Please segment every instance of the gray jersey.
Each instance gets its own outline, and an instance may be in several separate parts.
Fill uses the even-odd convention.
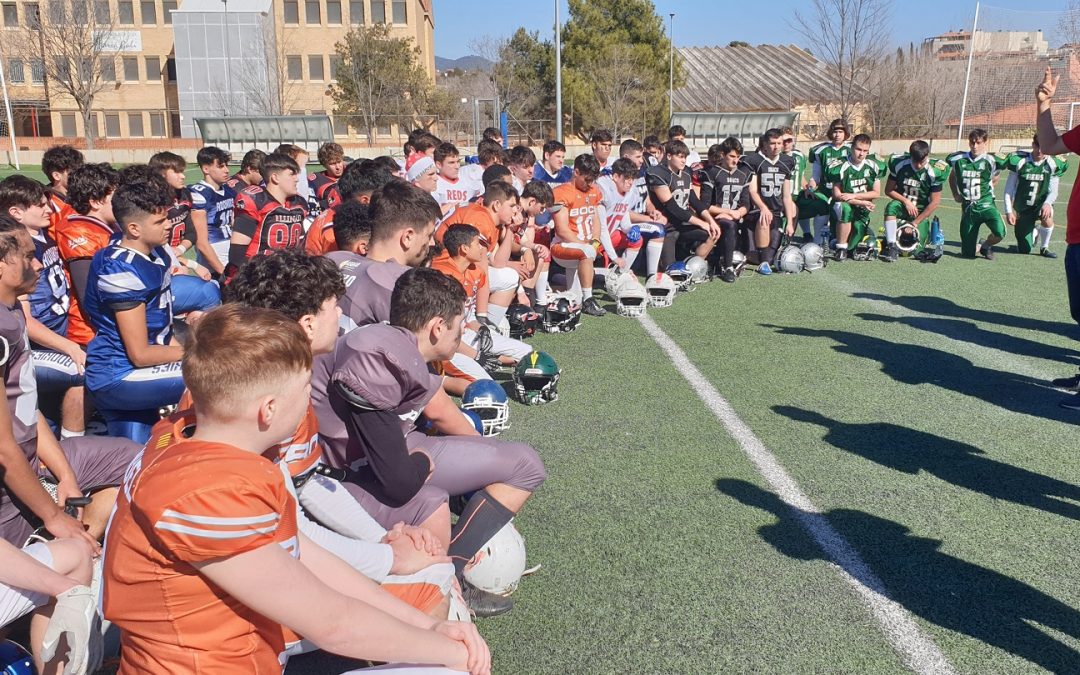
[[[343,324],[348,324],[347,319],[351,321],[352,326],[358,326],[389,321],[391,295],[397,279],[409,269],[396,261],[376,262],[354,253],[342,251],[336,251],[325,255],[336,264],[344,277],[346,292],[339,301],[343,316]]]
[[[38,407],[38,391],[26,323],[21,304],[12,307],[0,306],[0,365],[3,369],[8,406],[12,419],[15,439],[33,465],[36,458]]]
[[[340,338],[330,359],[321,356],[315,365],[312,383],[312,399],[319,422],[320,438],[324,446],[327,464],[338,467],[349,466],[363,458],[351,456],[345,427],[330,405],[327,393],[329,387],[339,383],[350,389],[354,396],[369,403],[372,409],[391,412],[400,418],[403,436],[413,430],[416,419],[441,386],[441,378],[430,371],[418,348],[416,337],[406,329],[384,324],[374,324],[359,328]]]

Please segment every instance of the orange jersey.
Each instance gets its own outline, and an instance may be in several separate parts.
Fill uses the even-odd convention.
[[[224,593],[199,574],[195,564],[234,556],[274,543],[298,558],[297,506],[292,487],[272,461],[229,445],[184,439],[183,430],[194,421],[181,415],[158,423],[144,452],[129,465],[108,530],[105,549],[103,613],[122,630],[120,675],[172,673],[281,673],[285,646],[282,626],[260,615]]]
[[[476,297],[480,289],[486,286],[488,282],[486,272],[477,268],[475,264],[471,264],[464,271],[460,270],[448,253],[444,251],[431,261],[431,267],[458,281],[464,289],[467,297],[466,312],[467,317],[476,311]]]
[[[310,255],[322,255],[338,249],[333,227],[334,208],[328,208],[313,221],[307,232],[305,243],[305,250]]]
[[[483,205],[474,203],[457,209],[440,223],[435,233],[435,239],[440,244],[447,228],[455,224],[468,224],[477,228],[484,239],[489,252],[493,252],[498,244],[499,238],[498,228],[491,215]]]
[[[288,440],[268,449],[263,456],[275,462],[284,462],[291,477],[296,478],[307,473],[319,463],[323,454],[318,435],[318,422],[313,406],[309,404],[306,415],[301,421],[294,435]],[[174,420],[182,417],[190,419],[190,423],[194,424],[193,402],[189,391],[185,390],[177,406],[177,412],[168,419]]]
[[[115,228],[96,218],[80,215],[72,212],[61,222],[57,223],[55,237],[61,257],[70,278],[70,265],[73,261],[90,260],[96,252],[107,247],[112,236],[117,232]],[[76,293],[72,292],[69,313],[69,320],[67,338],[85,347],[94,336],[94,333],[77,297]]]
[[[594,185],[586,192],[579,191],[571,182],[557,186],[554,190],[554,196],[555,204],[560,205],[567,210],[570,227],[581,241],[587,242],[593,239],[592,218],[602,202],[602,192]],[[556,231],[555,238],[556,242],[561,240]]]
[[[51,210],[50,221],[50,225],[48,229],[48,235],[55,240],[56,236],[57,226],[69,216],[75,213],[65,197],[51,189],[47,189],[47,193]]]

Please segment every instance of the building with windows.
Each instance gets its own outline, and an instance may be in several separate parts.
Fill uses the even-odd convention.
[[[1049,45],[1041,30],[1029,31],[989,31],[979,30],[975,32],[974,55],[980,57],[1013,58],[1017,57],[1042,58],[1048,55]],[[938,60],[967,60],[972,41],[972,32],[963,30],[948,32],[924,39],[924,49]]]
[[[57,79],[68,73],[44,62],[52,50],[44,48],[59,35],[51,26],[92,27],[98,66],[93,71],[104,84],[94,98],[90,123],[98,138],[175,138],[196,136],[193,119],[200,115],[332,114],[333,102],[327,93],[337,66],[334,46],[353,26],[390,23],[394,37],[409,37],[420,50],[421,61],[434,79],[433,0],[0,0],[0,52],[15,116],[15,132],[20,138],[58,136],[78,138],[85,135],[85,126],[77,105]],[[342,140],[367,140],[342,122],[335,122],[335,134]]]

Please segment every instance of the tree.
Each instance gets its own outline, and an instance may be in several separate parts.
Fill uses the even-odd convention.
[[[548,40],[541,41],[538,32],[529,32],[520,27],[508,40],[501,40],[485,37],[471,43],[472,50],[494,63],[489,76],[490,94],[498,99],[501,109],[515,120],[553,119],[555,105],[555,57],[553,44]]]
[[[609,45],[595,51],[589,62],[583,64],[577,74],[580,82],[593,94],[595,104],[583,110],[579,108],[574,112],[580,114],[581,127],[585,130],[604,128],[610,130],[616,139],[633,135],[635,129],[640,130],[651,113],[655,119],[656,100],[648,98],[647,92],[666,91],[667,82],[658,80],[655,72],[648,67],[648,55],[628,45]]]
[[[961,61],[939,61],[930,54],[909,49],[906,54],[900,51],[893,58],[880,63],[871,76],[866,88],[866,121],[877,137],[938,137],[945,132],[945,122],[956,116],[956,106],[962,95],[965,63]]]
[[[51,0],[46,15],[28,16],[24,27],[17,36],[12,36],[15,51],[42,71],[48,92],[71,99],[81,115],[88,149],[94,148],[95,130],[90,117],[95,99],[107,86],[106,73],[115,73],[115,53],[128,50],[132,47],[118,30],[114,15],[110,12],[99,11],[101,4],[90,0]]]
[[[825,65],[834,86],[834,96],[843,118],[851,119],[856,105],[863,96],[876,66],[883,62],[890,46],[889,19],[891,2],[887,0],[812,0],[810,14],[795,10],[792,26],[803,38],[809,51]]]
[[[736,40],[729,42],[728,47],[750,47],[751,45],[747,42],[739,40]]]
[[[1067,7],[1062,13],[1058,21],[1058,29],[1067,45],[1080,46],[1080,0],[1070,0]]]
[[[563,29],[564,100],[571,98],[575,114],[569,125],[571,132],[587,139],[589,130],[627,118],[624,111],[629,100],[641,101],[633,113],[635,120],[642,120],[650,129],[667,125],[667,92],[670,40],[651,0],[569,0],[570,17]],[[599,91],[599,67],[618,80],[616,84],[605,86],[606,92]],[[674,79],[676,88],[683,83],[682,66],[676,52],[674,66]],[[634,79],[633,96],[614,94],[630,85]],[[636,72],[636,79],[628,75],[630,68]]]
[[[419,49],[413,46],[410,38],[391,38],[389,26],[381,23],[352,29],[335,47],[340,63],[336,75],[336,83],[330,86],[330,93],[335,103],[335,115],[353,116],[373,139],[377,128],[396,124],[400,127],[410,127],[419,121],[427,126],[433,124],[441,112],[449,108],[449,96],[444,92],[436,92],[431,78],[419,61]],[[434,114],[425,106],[435,106]]]
[[[253,42],[244,44],[244,49],[261,58],[243,58],[232,62],[232,80],[235,85],[235,92],[228,89],[218,91],[213,98],[215,106],[224,114],[235,114],[238,110],[247,115],[286,115],[297,103],[301,93],[299,81],[288,77],[288,54],[295,53],[289,33],[284,31],[279,37],[271,20],[262,24]]]

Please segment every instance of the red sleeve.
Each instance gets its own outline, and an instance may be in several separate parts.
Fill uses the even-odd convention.
[[[234,220],[232,226],[233,230],[248,237],[253,237],[258,228],[259,223],[258,208],[252,196],[244,192],[237,196],[234,208]]]
[[[1080,126],[1078,126],[1073,129],[1065,133],[1061,138],[1067,148],[1074,153],[1080,153]]]

